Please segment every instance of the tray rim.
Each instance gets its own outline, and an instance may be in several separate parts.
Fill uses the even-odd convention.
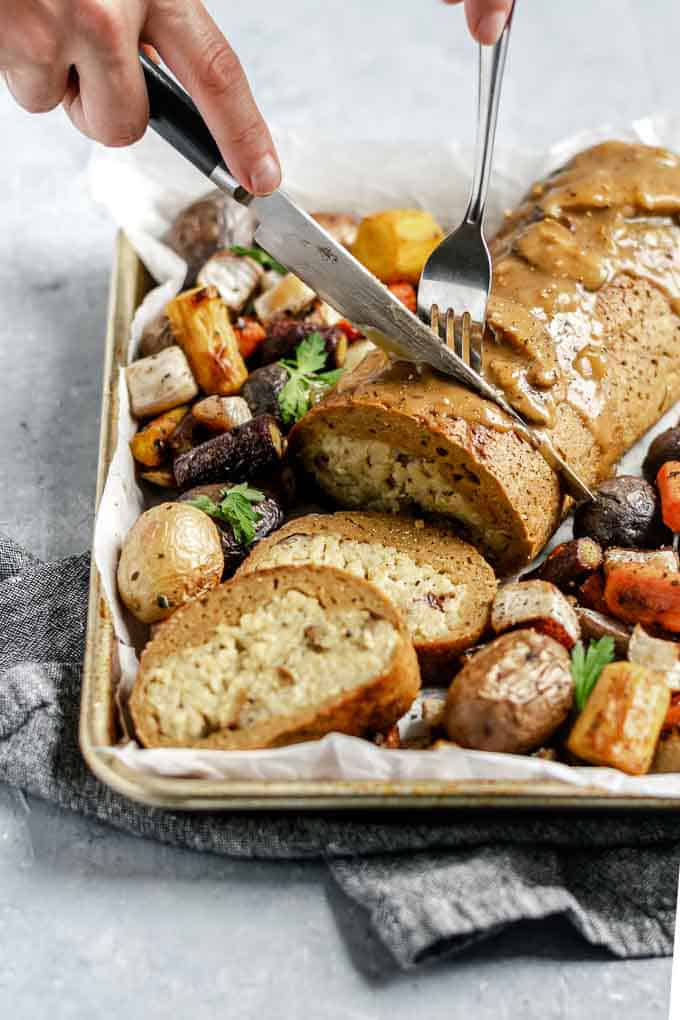
[[[115,647],[112,622],[98,570],[92,560],[79,724],[79,745],[87,765],[99,780],[124,797],[147,806],[186,810],[308,810],[359,811],[369,809],[396,811],[456,809],[575,810],[678,810],[680,799],[611,793],[594,787],[575,787],[547,781],[445,780],[406,782],[335,780],[303,781],[251,781],[176,778],[147,775],[133,770],[106,752],[105,746],[111,743],[115,728],[114,672]],[[125,364],[130,323],[140,301],[152,281],[127,236],[119,230],[110,281],[104,357],[104,367],[96,493],[97,511],[115,446],[118,423],[117,380],[119,366]]]

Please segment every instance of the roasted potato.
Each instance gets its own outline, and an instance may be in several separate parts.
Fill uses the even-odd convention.
[[[315,301],[316,293],[293,274],[289,273],[270,289],[261,294],[254,302],[254,309],[257,316],[264,324],[268,323],[277,316],[286,314],[296,316]]]
[[[161,466],[168,454],[167,440],[188,412],[188,405],[172,409],[150,422],[136,434],[130,442],[130,446],[133,457],[140,464],[148,468],[156,468]]]
[[[209,516],[199,510],[184,503],[163,503],[141,514],[124,541],[117,571],[118,588],[123,603],[141,622],[150,623],[165,619],[181,605],[214,587],[220,582],[225,567],[219,531]]]
[[[138,360],[129,365],[125,370],[133,417],[138,419],[152,417],[185,404],[192,400],[200,392],[184,352],[177,345],[167,348],[155,355]]]
[[[518,630],[498,638],[469,658],[449,689],[445,715],[446,730],[451,740],[465,747],[482,750],[521,754],[530,752],[541,746],[567,717],[573,703],[573,683],[570,666],[570,658],[565,648],[551,638],[531,630]]]
[[[197,424],[214,433],[222,433],[242,424],[251,419],[252,415],[246,400],[241,396],[223,397],[214,395],[201,400],[192,407],[192,414]]]
[[[424,264],[432,251],[443,237],[442,228],[427,211],[416,209],[393,209],[368,216],[361,221],[356,239],[351,247],[353,255],[385,284],[404,282],[418,283]]]
[[[238,392],[248,376],[248,371],[239,350],[238,343],[231,324],[227,307],[221,298],[216,288],[211,286],[183,292],[167,304],[166,311],[178,343],[185,353],[197,382],[205,393],[227,396]]]
[[[626,662],[616,662],[605,666],[590,697],[567,739],[567,749],[579,758],[592,764],[612,767],[633,775],[640,775],[649,771],[659,736],[670,702],[670,691],[662,674],[642,666]]]

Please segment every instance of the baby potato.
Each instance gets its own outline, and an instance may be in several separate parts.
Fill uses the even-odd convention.
[[[407,281],[417,285],[426,260],[443,236],[443,231],[429,212],[417,209],[396,209],[382,212],[364,218],[360,224],[357,237],[351,249],[355,257],[384,283],[388,284]]]
[[[199,596],[219,584],[225,567],[219,531],[210,517],[200,510],[186,504],[165,502],[143,513],[133,526],[124,541],[117,572],[118,589],[123,603],[143,623],[153,623],[167,618],[182,604]]]

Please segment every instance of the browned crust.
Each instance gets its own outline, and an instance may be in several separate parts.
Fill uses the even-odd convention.
[[[176,612],[157,633],[142,653],[138,676],[129,703],[138,739],[145,747],[188,746],[204,748],[242,750],[280,746],[320,737],[332,731],[355,735],[387,730],[408,710],[421,685],[417,659],[401,615],[379,590],[367,582],[331,568],[300,566],[259,571],[230,581]],[[316,598],[326,610],[359,607],[392,624],[398,630],[398,639],[388,670],[359,688],[295,716],[281,717],[253,727],[246,732],[218,731],[199,741],[179,744],[160,733],[156,718],[148,711],[145,696],[149,672],[171,655],[204,641],[219,623],[236,624],[244,611],[292,588]]]
[[[454,661],[460,653],[478,642],[488,625],[490,608],[497,586],[494,572],[474,548],[443,528],[421,521],[419,528],[414,520],[381,513],[340,512],[329,515],[309,515],[293,520],[258,544],[240,568],[237,577],[260,569],[270,550],[294,535],[334,534],[350,540],[395,547],[418,563],[430,566],[468,585],[468,599],[462,608],[463,618],[459,626],[445,638],[414,642],[423,679],[429,682],[449,683]]]

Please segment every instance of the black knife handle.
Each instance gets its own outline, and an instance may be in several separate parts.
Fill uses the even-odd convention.
[[[223,190],[227,191],[235,199],[246,204],[253,197],[233,176],[224,162],[216,142],[196,106],[188,95],[167,73],[144,54],[140,52],[140,59],[144,74],[149,100],[150,126],[182,155]]]

